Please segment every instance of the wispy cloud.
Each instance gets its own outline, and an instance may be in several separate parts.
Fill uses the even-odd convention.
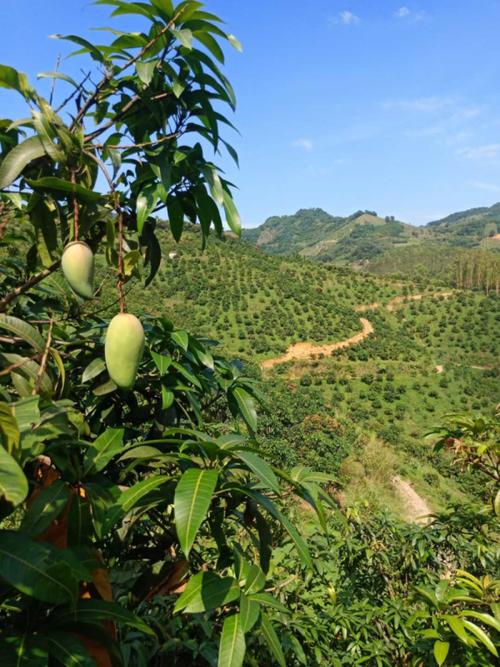
[[[457,154],[465,157],[471,159],[492,159],[496,158],[500,156],[500,144],[496,143],[493,143],[480,146],[463,148],[458,150]]]
[[[313,143],[311,139],[307,138],[299,138],[295,140],[293,140],[291,145],[296,148],[299,148],[307,152],[311,152],[313,149]]]
[[[394,13],[395,17],[400,18],[404,18],[408,17],[411,13],[410,9],[406,6],[402,6]]]
[[[427,113],[439,111],[448,107],[454,103],[454,99],[450,98],[433,96],[434,97],[423,97],[411,99],[388,100],[382,103],[383,108],[390,110],[402,110]]]
[[[405,131],[405,135],[409,137],[414,137],[418,138],[423,137],[435,136],[445,133],[445,128],[440,125],[433,125],[429,126],[417,128],[412,128]]]
[[[333,17],[329,19],[329,22],[334,25],[354,25],[360,22],[360,18],[352,12],[347,10],[343,10]]]
[[[499,184],[489,183],[480,181],[476,181],[471,183],[472,188],[473,187],[484,191],[497,193],[500,192],[500,186]]]
[[[415,11],[411,9],[405,5],[403,5],[394,12],[394,17],[400,20],[415,22],[423,20],[425,17],[425,12],[421,11]]]

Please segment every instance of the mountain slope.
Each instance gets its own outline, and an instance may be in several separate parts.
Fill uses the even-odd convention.
[[[244,232],[244,238],[272,254],[297,254],[314,259],[370,269],[371,263],[376,262],[378,269],[383,265],[385,255],[393,256],[404,249],[404,256],[411,258],[414,254],[418,262],[429,253],[435,257],[435,248],[449,248],[462,249],[477,248],[500,249],[500,203],[491,207],[478,208],[456,213],[421,227],[414,226],[397,220],[392,217],[381,218],[371,211],[359,211],[348,217],[333,216],[320,209],[301,209],[292,215],[271,217],[261,226]]]
[[[392,217],[382,218],[372,211],[358,211],[347,217],[332,216],[321,209],[302,209],[291,215],[270,217],[261,227],[244,231],[244,238],[271,253],[276,254],[298,254],[323,261],[336,261],[340,263],[360,262],[380,254],[394,245],[411,243],[429,234],[426,230],[397,221]]]

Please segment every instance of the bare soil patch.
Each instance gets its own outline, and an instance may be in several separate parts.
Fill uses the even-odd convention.
[[[303,342],[295,344],[289,347],[286,353],[278,357],[264,360],[261,364],[262,369],[269,369],[279,364],[289,361],[309,360],[320,354],[329,355],[336,350],[352,346],[362,341],[374,332],[372,324],[365,318],[359,318],[362,325],[362,331],[347,339],[333,343],[328,344],[318,345],[308,342]]]
[[[429,515],[433,512],[427,503],[413,488],[409,482],[404,480],[398,476],[393,476],[392,481],[393,485],[404,506],[405,519],[412,523],[425,524],[429,522]]]

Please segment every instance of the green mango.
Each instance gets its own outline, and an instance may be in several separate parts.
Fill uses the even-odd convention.
[[[138,368],[142,358],[145,339],[144,330],[140,321],[136,316],[128,313],[120,313],[111,320],[106,333],[105,344],[105,361],[110,376],[117,386],[124,389],[130,389],[134,384]]]
[[[94,292],[93,284],[94,276],[94,257],[92,251],[86,243],[81,241],[76,241],[67,245],[64,250],[61,261],[62,270],[65,277],[70,286],[76,294],[85,299],[92,299]]]

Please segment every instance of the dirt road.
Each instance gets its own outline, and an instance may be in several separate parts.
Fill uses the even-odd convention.
[[[354,307],[354,312],[363,312],[376,310],[383,307],[386,307],[388,311],[392,312],[399,305],[414,301],[419,301],[427,297],[433,298],[438,297],[448,298],[452,296],[454,292],[439,292],[429,294],[401,295],[393,298],[385,305],[380,302],[375,302],[368,304],[359,305]]]
[[[374,332],[373,325],[365,318],[361,317],[362,331],[359,333],[345,340],[330,344],[318,345],[308,342],[303,342],[295,344],[289,347],[287,351],[281,356],[265,360],[261,362],[261,368],[266,370],[272,368],[277,365],[289,361],[298,361],[309,360],[320,354],[330,355],[332,351],[345,348],[359,343]],[[354,306],[354,311],[359,313],[363,312],[376,310],[383,307],[390,311],[394,310],[397,305],[407,302],[420,300],[425,297],[441,297],[448,298],[454,294],[451,292],[440,292],[442,293],[424,294],[419,294],[395,297],[385,305],[379,302],[369,304]]]
[[[330,355],[332,351],[352,346],[362,341],[374,332],[372,324],[365,318],[359,318],[362,325],[362,331],[347,339],[333,343],[320,345],[316,345],[308,342],[303,342],[295,344],[289,347],[286,353],[278,357],[264,360],[261,364],[262,369],[269,369],[279,364],[290,361],[308,360],[319,354]]]

